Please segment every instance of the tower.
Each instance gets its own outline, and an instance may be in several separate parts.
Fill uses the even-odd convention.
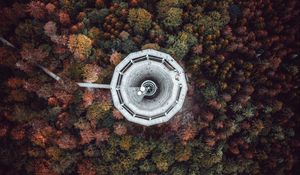
[[[184,102],[187,91],[187,85],[184,71],[180,65],[168,54],[150,49],[142,51],[131,53],[120,63],[116,66],[110,86],[114,105],[124,116],[129,121],[143,125],[148,126],[165,122],[171,118],[181,109]]]

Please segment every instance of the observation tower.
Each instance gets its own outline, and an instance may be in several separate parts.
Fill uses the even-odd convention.
[[[132,122],[147,126],[153,125],[166,122],[171,118],[182,108],[187,91],[187,85],[184,71],[180,65],[168,54],[150,49],[132,53],[116,66],[110,86],[114,106],[123,114],[126,119]]]

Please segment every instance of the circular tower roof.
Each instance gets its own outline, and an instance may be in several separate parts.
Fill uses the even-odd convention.
[[[181,109],[184,102],[187,91],[187,86],[184,71],[180,65],[168,54],[150,49],[142,51],[131,53],[120,63],[116,66],[111,83],[111,91],[114,105],[124,116],[129,121],[148,126],[165,122],[171,118]]]

